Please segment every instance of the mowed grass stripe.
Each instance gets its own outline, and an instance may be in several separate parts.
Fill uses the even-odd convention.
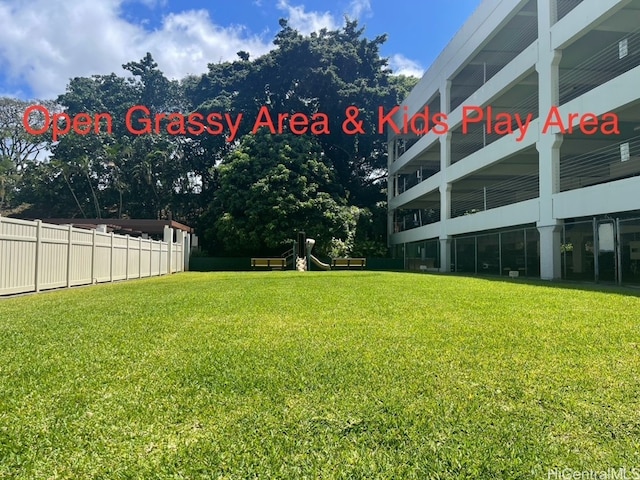
[[[245,273],[195,273],[2,300],[0,310],[0,478],[546,478],[550,469],[598,470],[640,467],[640,350],[639,298],[626,291],[601,291],[447,276],[367,272],[249,272]]]

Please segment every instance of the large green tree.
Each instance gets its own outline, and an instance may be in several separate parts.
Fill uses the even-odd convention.
[[[326,254],[338,241],[347,242],[352,238],[358,210],[348,206],[330,168],[326,165],[323,153],[316,139],[310,136],[297,136],[292,134],[272,135],[267,129],[260,129],[257,133],[244,136],[240,145],[219,168],[219,189],[208,213],[203,219],[205,224],[205,241],[214,253],[232,255],[282,253],[296,236],[296,232],[301,230],[317,240],[318,251]]]
[[[386,247],[386,216],[384,212],[386,167],[386,150],[385,137],[377,132],[378,107],[383,106],[390,108],[398,103],[415,82],[409,77],[392,77],[385,59],[380,56],[380,47],[387,38],[383,35],[370,40],[364,37],[364,30],[354,21],[347,21],[343,27],[334,31],[325,30],[305,36],[293,29],[283,20],[274,41],[276,48],[266,55],[251,61],[246,53],[240,51],[238,61],[209,64],[209,72],[198,80],[192,77],[185,91],[193,106],[201,111],[223,111],[242,112],[247,119],[255,119],[260,109],[266,105],[274,119],[280,114],[304,113],[309,117],[318,113],[327,115],[331,132],[318,135],[313,139],[322,151],[321,161],[331,170],[333,186],[340,189],[342,198],[361,212],[355,251],[380,254]],[[203,149],[210,152],[208,158],[224,158],[233,147],[219,137],[198,140]],[[346,132],[342,129],[348,108],[355,106],[359,110],[358,120],[362,121],[364,134]],[[253,125],[252,120],[243,124],[242,134],[247,134]],[[231,234],[228,239],[230,246],[237,243]],[[219,242],[223,242],[220,229],[217,237]]]
[[[41,136],[28,133],[23,124],[23,116],[26,109],[34,103],[17,99],[5,97],[0,97],[0,214],[13,213],[24,209],[16,195],[22,181],[22,176],[26,167],[30,162],[43,160],[48,155],[48,142]],[[35,128],[41,127],[45,119],[41,116],[34,115],[29,123]],[[39,102],[44,104],[51,109],[55,109],[53,102]]]
[[[304,36],[290,26],[282,19],[281,28],[274,41],[276,48],[267,54],[252,61],[241,51],[237,61],[209,65],[209,72],[198,82],[192,81],[185,92],[194,108],[208,110],[221,108],[244,113],[246,119],[255,119],[261,107],[266,105],[274,118],[281,113],[289,114],[300,112],[310,116],[316,113],[323,113],[329,117],[330,133],[319,135],[317,139],[335,171],[337,180],[349,193],[349,201],[358,206],[370,205],[381,199],[379,182],[386,169],[386,154],[385,137],[377,132],[378,107],[396,105],[405,84],[392,79],[386,60],[380,56],[380,47],[387,38],[383,34],[371,40],[364,37],[364,29],[355,21],[347,21],[343,27],[334,31],[324,30]],[[343,130],[347,108],[357,106],[359,113],[358,120],[362,121],[364,134],[348,133]],[[243,124],[243,133],[247,133],[254,123],[248,121]]]
[[[49,216],[46,211],[54,211],[59,216],[107,218],[111,217],[170,218],[194,224],[203,207],[198,169],[203,165],[189,139],[169,134],[163,129],[158,133],[135,135],[126,127],[125,118],[132,107],[140,105],[149,109],[151,119],[157,113],[183,112],[186,108],[181,82],[168,80],[160,70],[151,55],[147,54],[142,60],[125,64],[123,68],[131,73],[131,77],[123,78],[115,74],[73,78],[70,82],[66,92],[58,97],[58,103],[70,117],[83,113],[91,114],[108,113],[112,118],[112,133],[107,133],[104,125],[102,134],[78,135],[71,133],[48,145],[53,155],[48,162],[31,162],[28,167],[29,182],[21,192],[21,196],[32,204],[29,216]],[[53,209],[49,192],[59,193]],[[191,157],[199,161],[196,166],[190,163]]]
[[[342,28],[303,35],[283,21],[274,41],[274,50],[254,60],[245,52],[239,52],[237,61],[210,64],[207,74],[189,76],[179,81],[167,79],[150,54],[122,66],[131,75],[121,76],[115,74],[73,78],[57,102],[68,114],[109,112],[113,118],[113,134],[67,135],[47,146],[54,156],[46,162],[27,161],[20,172],[23,188],[9,188],[31,206],[30,215],[47,216],[48,211],[58,216],[171,218],[200,226],[212,253],[234,254],[277,250],[300,228],[317,237],[320,250],[341,245],[351,253],[381,253],[385,247],[385,203],[386,148],[384,135],[377,133],[378,106],[394,107],[414,84],[411,78],[393,77],[379,51],[386,38],[383,34],[369,40],[355,21],[346,21]],[[171,135],[166,132],[137,135],[127,129],[124,120],[129,108],[143,104],[151,114],[227,113],[245,116],[235,141],[216,134]],[[327,115],[329,130],[297,136],[285,122],[282,134],[250,133],[262,107],[266,107],[274,120],[281,114]],[[4,159],[0,162],[0,200],[6,201],[7,182],[13,182],[14,167]],[[357,107],[363,133],[345,132],[342,126],[349,108]]]

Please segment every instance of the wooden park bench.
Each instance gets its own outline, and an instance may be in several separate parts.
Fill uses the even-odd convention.
[[[283,270],[286,266],[286,259],[279,257],[275,257],[273,258],[251,258],[251,265],[253,269],[260,268],[269,268],[273,270]]]
[[[331,264],[332,268],[358,268],[363,269],[366,265],[366,258],[333,258]]]

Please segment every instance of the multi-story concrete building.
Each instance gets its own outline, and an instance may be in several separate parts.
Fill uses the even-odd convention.
[[[537,277],[544,279],[569,278],[625,282],[640,282],[640,0],[485,0],[443,51],[391,119],[380,116],[388,132],[389,160],[389,241],[396,254],[404,256],[407,268]]]

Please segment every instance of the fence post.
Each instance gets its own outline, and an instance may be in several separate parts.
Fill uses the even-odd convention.
[[[113,277],[114,263],[114,234],[112,231],[110,234],[110,282],[114,281]]]
[[[181,271],[183,272],[187,269],[186,264],[186,252],[188,245],[188,238],[187,233],[183,231],[182,234],[182,248],[181,257],[180,261],[182,265],[182,267]]]
[[[189,263],[191,251],[191,235],[185,231],[184,236],[185,241],[183,244],[183,258],[184,266],[183,271],[189,271]]]
[[[139,259],[138,266],[138,278],[142,278],[142,238],[138,236],[138,255]]]
[[[153,260],[153,256],[154,242],[152,239],[148,239],[149,244],[149,248],[150,254],[149,252],[150,257],[149,268],[149,272],[148,277],[152,277],[153,275],[153,264],[152,266]]]
[[[41,220],[36,220],[36,242],[35,253],[36,257],[35,266],[35,272],[34,285],[36,293],[40,291],[41,261],[42,254],[41,247],[41,233],[42,229],[41,224]]]
[[[181,246],[183,250],[184,248],[184,233],[181,229],[176,232],[176,244]],[[184,266],[184,256],[180,254],[181,260],[180,257],[179,259],[177,254],[179,250],[180,249],[176,246],[176,259],[176,271],[182,271],[183,269],[184,268],[179,268],[179,262],[180,260]]]
[[[96,233],[97,233],[96,229],[92,229],[92,241],[91,264],[91,283],[97,283],[95,275],[96,266],[95,268],[96,258],[96,240],[97,236]]]
[[[67,245],[67,263],[66,270],[67,268],[66,277],[66,285],[69,289],[71,285],[71,274],[72,252],[72,229],[73,229],[72,225],[69,225],[67,234],[68,238]]]
[[[130,237],[128,233],[125,237],[126,237],[126,253],[125,258],[126,262],[125,269],[125,279],[128,280],[129,278],[129,269],[130,243],[129,241]]]
[[[167,253],[168,264],[167,265],[167,272],[165,273],[172,274],[172,257],[173,251],[172,253],[173,235],[173,229],[165,224],[163,234],[164,242],[166,242],[168,250]]]

